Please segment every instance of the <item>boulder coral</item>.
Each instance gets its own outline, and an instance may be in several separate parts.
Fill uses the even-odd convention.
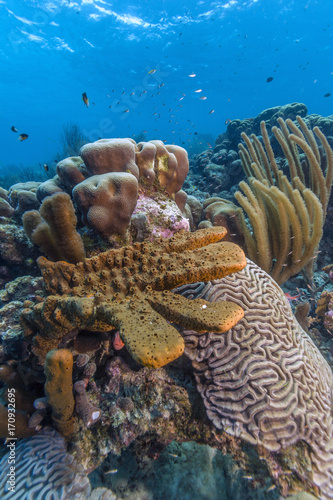
[[[83,161],[91,175],[100,175],[112,172],[125,172],[130,173],[137,178],[139,177],[139,169],[135,162],[136,144],[134,140],[125,138],[120,138],[118,139],[101,139],[92,143],[88,143],[81,148],[80,153]]]
[[[107,241],[114,234],[122,235],[126,234],[129,223],[137,202],[138,190],[138,183],[136,177],[130,173],[122,172],[113,172],[102,175],[95,175],[84,180],[74,187],[73,192],[73,199],[81,214],[82,221],[85,225],[94,229]]]
[[[83,162],[81,157],[68,157],[58,163],[56,167],[57,173],[61,183],[63,185],[67,192],[71,192],[72,189],[78,184],[86,179],[90,175],[86,168]]]
[[[21,318],[26,335],[34,337],[34,349],[41,359],[50,349],[59,345],[64,335],[77,329],[83,329],[94,332],[109,331],[113,328],[118,329],[122,340],[135,360],[146,366],[157,367],[162,366],[177,358],[183,353],[184,343],[180,334],[168,321],[173,321],[201,332],[212,331],[223,332],[239,321],[244,311],[232,301],[213,305],[201,300],[190,302],[168,291],[183,284],[218,278],[241,269],[247,264],[243,251],[235,244],[220,241],[227,232],[221,227],[197,231],[193,233],[181,232],[169,239],[161,238],[151,243],[141,243],[102,253],[75,265],[59,262],[53,263],[41,256],[38,261],[45,283],[45,290],[49,295],[45,301],[23,311]]]
[[[125,138],[116,139],[102,139],[93,143],[85,144],[80,151],[81,156],[67,158],[57,163],[57,176],[39,185],[37,192],[37,197],[39,201],[58,192],[64,191],[70,195],[75,203],[84,224],[95,231],[109,243],[114,243],[113,235],[126,235],[139,193],[150,199],[160,196],[175,200],[176,194],[180,191],[189,170],[189,164],[186,150],[176,145],[166,145],[160,140],[136,143],[133,139]]]

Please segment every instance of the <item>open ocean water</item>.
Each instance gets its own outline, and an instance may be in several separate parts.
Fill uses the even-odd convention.
[[[278,0],[182,1],[170,0],[125,2],[100,0],[68,1],[0,1],[0,87],[1,109],[0,121],[1,167],[11,164],[31,165],[48,161],[59,151],[58,143],[62,126],[69,122],[77,122],[91,141],[101,137],[130,137],[146,130],[147,139],[159,139],[183,145],[190,143],[194,133],[216,136],[225,130],[227,120],[250,118],[269,107],[295,102],[305,102],[310,113],[331,115],[333,94],[332,39],[333,3],[323,0]],[[29,135],[29,139],[20,144],[10,127]],[[84,91],[90,100],[89,109],[84,105],[82,98]]]

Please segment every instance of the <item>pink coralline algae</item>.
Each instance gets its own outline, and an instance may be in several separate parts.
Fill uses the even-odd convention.
[[[144,238],[152,241],[156,238],[161,236],[165,238],[171,237],[177,232],[183,229],[189,232],[189,220],[184,217],[174,201],[165,197],[162,199],[153,199],[141,193],[138,198],[137,203],[132,216],[132,225],[137,231],[137,237],[140,241]]]

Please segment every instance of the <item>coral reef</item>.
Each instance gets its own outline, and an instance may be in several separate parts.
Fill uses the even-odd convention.
[[[330,368],[310,338],[295,320],[288,302],[282,291],[266,273],[250,261],[243,270],[221,280],[182,287],[179,291],[188,298],[203,298],[211,301],[230,300],[244,308],[244,318],[234,327],[223,335],[212,333],[200,335],[193,331],[184,331],[185,351],[192,361],[198,389],[204,400],[208,416],[216,427],[256,445],[261,444],[268,450],[275,451],[303,440],[310,446],[313,471],[313,480],[321,489],[323,497],[333,498],[332,398],[333,376]]]
[[[182,443],[173,441],[154,457],[147,457],[143,452],[134,455],[132,450],[127,450],[119,457],[111,454],[99,469],[89,475],[92,484],[105,484],[114,491],[119,500],[128,500],[142,498],[158,500],[168,499],[195,500],[203,499],[216,500],[245,499],[254,498],[258,500],[277,499],[277,491],[266,492],[272,484],[269,477],[260,484],[253,485],[252,477],[243,473],[238,464],[230,456],[213,447],[191,441]],[[116,474],[107,474],[111,470],[116,470]]]
[[[225,228],[211,228],[191,233],[180,233],[169,239],[159,239],[152,243],[142,243],[102,253],[75,266],[62,262],[52,263],[41,257],[38,262],[45,282],[45,289],[49,295],[46,300],[23,312],[22,319],[26,335],[34,335],[35,351],[42,359],[50,349],[58,346],[65,334],[77,328],[93,331],[106,331],[117,328],[124,343],[135,360],[146,366],[162,366],[180,356],[183,351],[183,340],[175,328],[165,320],[174,321],[185,326],[190,325],[198,331],[226,331],[242,317],[242,308],[228,302],[213,306],[203,301],[190,302],[167,291],[182,284],[218,278],[241,269],[246,265],[244,253],[240,248],[229,242],[219,242],[226,233]]]
[[[74,391],[76,392],[75,401],[75,410],[78,415],[82,420],[85,426],[88,428],[95,424],[101,416],[101,410],[93,405],[89,400],[87,395],[84,381],[77,381],[74,385]]]
[[[322,293],[317,303],[316,315],[317,315],[319,321],[322,322],[327,331],[333,336],[333,292],[331,292],[326,290],[322,292]]]
[[[40,202],[47,197],[63,191],[69,194],[73,199],[80,214],[83,224],[94,230],[105,240],[110,244],[115,244],[121,240],[116,236],[124,236],[123,242],[127,242],[126,238],[132,214],[135,208],[138,196],[138,190],[156,204],[155,198],[164,195],[170,201],[175,199],[183,184],[189,169],[187,153],[183,148],[175,145],[166,145],[161,141],[142,142],[138,144],[132,139],[102,139],[93,143],[85,144],[81,149],[81,157],[68,157],[57,164],[57,176],[39,185],[37,191],[37,197]],[[152,234],[154,227],[154,220],[150,217],[148,227]],[[166,214],[163,215],[168,227],[172,225]],[[173,233],[179,229],[175,228]]]

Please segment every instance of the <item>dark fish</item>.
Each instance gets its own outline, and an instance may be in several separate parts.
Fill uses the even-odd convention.
[[[17,133],[18,131],[18,129],[16,127],[12,126],[11,129],[12,131]]]
[[[213,109],[208,113],[210,114],[214,113],[215,110]]]
[[[49,166],[47,164],[43,164],[43,167],[46,172],[50,171],[49,170]]]
[[[331,93],[327,93],[323,96],[326,97],[330,97],[331,95]]]
[[[85,91],[83,94],[82,92],[82,98],[84,103],[88,108],[89,106],[89,100]]]
[[[18,140],[22,141],[21,142],[25,140],[29,137],[27,134],[20,134],[18,138]]]
[[[273,77],[268,77],[266,81],[268,83],[272,81],[273,81]]]

